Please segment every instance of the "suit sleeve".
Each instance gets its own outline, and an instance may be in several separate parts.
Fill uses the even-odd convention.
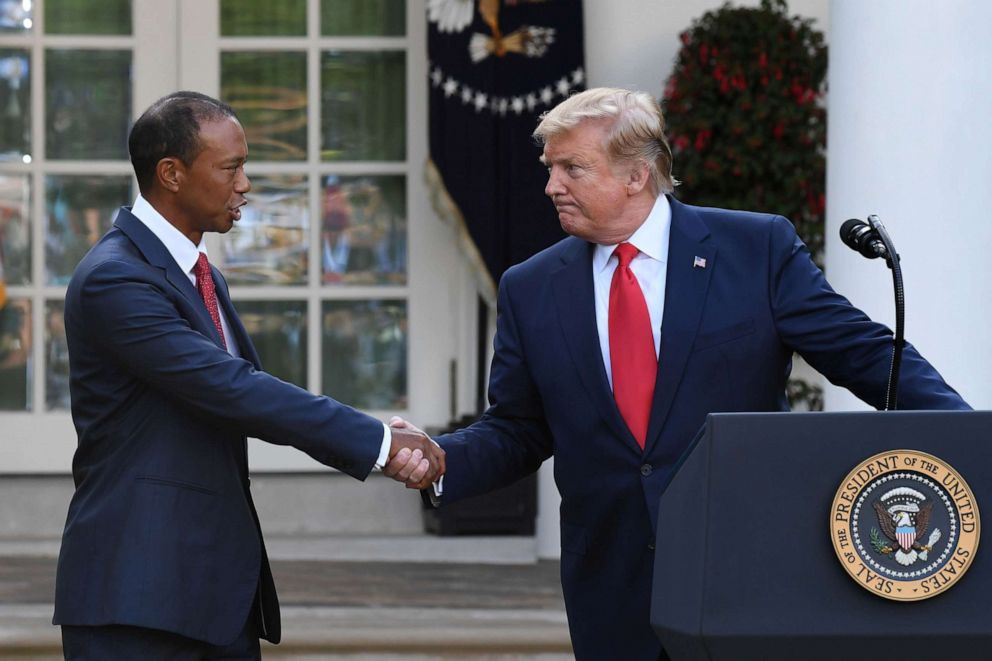
[[[893,335],[891,330],[873,321],[830,287],[821,271],[813,262],[805,245],[785,218],[776,217],[771,224],[769,240],[770,270],[770,299],[777,330],[783,342],[798,353],[835,385],[847,388],[862,400],[878,409],[884,408],[892,353]],[[966,409],[970,408],[931,365],[907,342],[903,352],[897,405],[901,409]]]
[[[553,447],[552,438],[544,416],[542,399],[530,373],[511,292],[513,273],[511,268],[500,281],[497,305],[497,324],[489,388],[490,407],[479,421],[466,428],[436,439],[446,452],[447,471],[444,480],[443,503],[487,492],[512,483],[537,470],[545,459],[551,456]]]
[[[326,397],[318,396],[256,369],[247,361],[233,357],[190,326],[147,271],[125,261],[112,261],[101,264],[88,274],[81,288],[79,300],[90,341],[101,350],[102,354],[151,388],[164,392],[188,411],[267,442],[294,446],[318,461],[364,480],[378,456],[383,435],[382,422]]]

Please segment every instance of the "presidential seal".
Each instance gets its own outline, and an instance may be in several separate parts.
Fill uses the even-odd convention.
[[[915,450],[894,450],[872,456],[857,466],[847,475],[837,491],[831,507],[830,531],[834,549],[843,567],[860,586],[881,597],[902,601],[923,600],[942,593],[963,577],[973,561],[980,536],[979,512],[971,489],[955,470],[937,457]]]

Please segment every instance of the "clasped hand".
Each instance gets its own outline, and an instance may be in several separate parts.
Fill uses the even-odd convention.
[[[438,480],[445,473],[445,452],[421,430],[399,417],[393,417],[390,421],[391,443],[387,464],[382,470],[385,475],[406,484],[408,489],[425,489]]]

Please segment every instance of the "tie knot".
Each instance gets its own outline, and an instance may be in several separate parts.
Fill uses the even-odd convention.
[[[205,253],[199,252],[198,257],[193,269],[194,273],[198,280],[209,273],[209,264],[208,259]]]
[[[620,268],[627,268],[634,257],[640,252],[636,247],[629,243],[621,243],[615,249],[614,253],[618,258]]]

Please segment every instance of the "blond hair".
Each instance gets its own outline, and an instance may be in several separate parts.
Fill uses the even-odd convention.
[[[533,135],[542,145],[549,139],[573,129],[584,121],[608,119],[613,121],[607,132],[605,148],[614,162],[642,162],[648,167],[652,192],[656,195],[671,192],[678,183],[672,176],[672,154],[664,133],[664,119],[658,102],[647,93],[616,88],[592,88],[570,97],[542,115]]]

